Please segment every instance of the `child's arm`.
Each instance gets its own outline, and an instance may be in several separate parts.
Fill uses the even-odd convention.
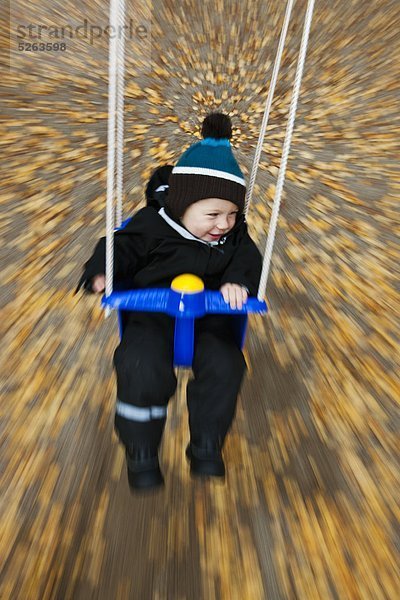
[[[104,292],[106,283],[105,279],[105,275],[101,274],[102,275],[96,275],[92,280],[92,288],[93,292],[98,293]]]
[[[226,283],[221,286],[220,290],[226,303],[229,303],[232,309],[242,309],[243,305],[247,302],[248,294],[247,288],[237,284],[230,283]]]
[[[262,265],[262,257],[257,247],[247,232],[247,227],[221,280],[222,285],[220,289],[224,296],[225,300],[238,306],[246,301],[248,295],[253,296],[257,294]]]
[[[115,232],[114,237],[114,280],[130,279],[145,259],[147,255],[149,242],[148,237],[145,233],[145,229],[142,211],[139,211],[131,220],[126,227],[122,230]],[[105,275],[106,238],[102,237],[98,242],[91,257],[84,265],[84,270],[77,287],[75,293],[83,286],[86,291],[91,292],[99,292],[104,291]]]

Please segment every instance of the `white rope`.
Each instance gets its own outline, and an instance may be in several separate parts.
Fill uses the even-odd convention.
[[[123,162],[124,140],[124,77],[125,31],[124,27],[125,21],[125,0],[119,0],[118,20],[117,51],[117,82],[116,86],[117,96],[117,104],[116,108],[117,114],[117,124],[116,139],[117,141],[116,152],[116,227],[120,227],[122,222],[123,206]]]
[[[108,110],[108,141],[107,164],[107,187],[106,210],[106,252],[105,295],[108,296],[112,293],[113,287],[114,235],[114,181],[115,159],[115,121],[116,99],[117,54],[118,35],[110,35],[109,42],[109,75]],[[112,32],[117,32],[118,18],[119,0],[111,0],[110,5],[110,23]],[[107,318],[110,313],[110,309],[106,306],[105,315]]]
[[[252,167],[249,183],[246,194],[244,213],[247,216],[249,208],[252,198],[263,145],[271,107],[273,99],[280,66],[281,60],[286,38],[289,23],[294,0],[288,0],[277,52],[274,65],[272,77],[264,112],[262,124],[258,140]]]
[[[296,72],[286,131],[282,152],[282,157],[276,187],[274,200],[263,264],[257,297],[260,301],[264,298],[265,294],[276,230],[282,193],[293,130],[301,83],[305,60],[315,0],[308,0],[307,8],[304,25]]]

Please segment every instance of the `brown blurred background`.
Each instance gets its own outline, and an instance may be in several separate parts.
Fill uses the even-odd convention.
[[[253,317],[246,349],[249,372],[242,390],[237,419],[226,446],[227,484],[191,481],[183,453],[187,439],[184,374],[177,395],[171,401],[161,457],[167,480],[165,491],[133,496],[127,486],[123,453],[112,430],[115,385],[111,358],[118,339],[115,315],[105,321],[98,297],[73,294],[82,266],[105,229],[108,51],[108,37],[65,39],[66,49],[32,52],[25,48],[28,23],[52,26],[107,25],[108,3],[101,0],[84,4],[48,1],[4,8],[3,53],[1,143],[4,165],[1,183],[2,335],[0,597],[5,599],[142,600],[396,599],[399,593],[399,402],[398,334],[399,296],[399,93],[398,72],[400,9],[397,0],[317,0],[316,4],[267,295],[271,313],[265,318]],[[128,2],[126,15],[150,34],[144,41],[136,36],[127,41],[125,112],[125,217],[144,202],[144,186],[153,168],[178,159],[210,109],[230,112],[234,123],[237,158],[247,175],[251,167],[286,3],[226,0]],[[262,252],[272,203],[306,1],[296,1],[268,129],[249,223]]]

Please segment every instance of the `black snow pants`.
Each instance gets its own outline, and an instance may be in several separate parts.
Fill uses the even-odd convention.
[[[166,421],[168,401],[175,391],[177,382],[173,365],[174,319],[164,314],[156,313],[130,313],[128,323],[124,331],[121,342],[114,352],[114,362],[117,378],[117,398],[115,425],[119,437],[124,444],[155,449],[159,446]],[[194,378],[189,381],[187,391],[190,436],[193,444],[205,437],[222,444],[234,418],[238,394],[246,367],[243,355],[233,335],[229,316],[219,315],[208,315],[195,321],[195,341],[193,367]]]

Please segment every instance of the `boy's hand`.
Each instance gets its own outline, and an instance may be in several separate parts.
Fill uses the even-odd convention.
[[[101,274],[100,275],[96,275],[92,280],[92,288],[93,292],[99,293],[104,291],[105,289],[105,275]]]
[[[220,289],[226,303],[229,303],[232,309],[242,309],[243,305],[247,302],[248,294],[247,289],[237,284],[225,283]]]

